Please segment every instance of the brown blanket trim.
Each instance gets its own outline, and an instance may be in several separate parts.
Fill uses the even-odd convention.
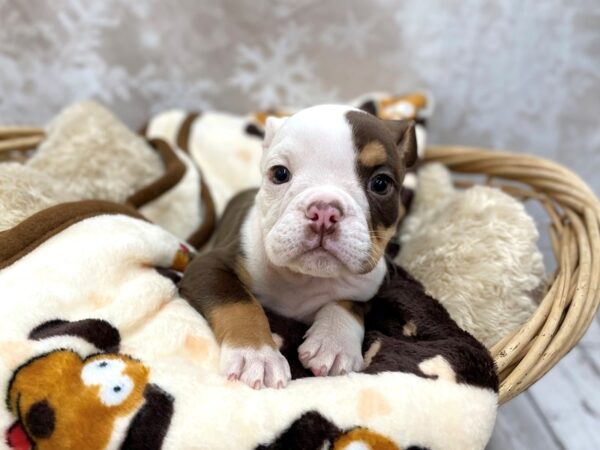
[[[161,158],[165,167],[165,171],[162,176],[150,184],[139,190],[126,199],[126,203],[138,209],[167,192],[179,183],[186,173],[186,165],[179,159],[174,151],[168,143],[161,139],[151,139],[148,142],[157,152]]]
[[[201,202],[205,211],[203,221],[199,228],[191,235],[186,239],[190,244],[199,249],[209,240],[215,230],[216,222],[216,212],[213,199],[208,186],[205,182],[200,168],[198,168],[200,175]],[[176,138],[177,146],[185,152],[189,154],[189,143],[192,125],[202,114],[201,112],[190,112],[180,125]]]
[[[178,131],[176,140],[177,146],[185,152],[189,154],[189,140],[191,132],[191,128],[196,119],[201,116],[202,112],[190,112],[181,124]]]
[[[200,173],[200,178],[201,200],[204,211],[204,216],[201,226],[186,240],[197,249],[199,249],[208,242],[216,227],[216,211],[213,199],[207,184],[206,184],[202,173]]]
[[[156,138],[148,141],[151,146],[158,152],[165,166],[165,174],[152,183],[133,194],[125,201],[137,209],[142,207],[151,201],[156,199],[177,185],[184,177],[187,169],[185,165],[167,142],[161,139]],[[185,240],[198,249],[207,242],[214,230],[216,222],[216,214],[213,199],[201,173],[200,174],[200,189],[201,197],[199,200],[203,206],[205,212],[200,226]],[[188,130],[184,133],[180,130],[178,137],[178,143],[180,140],[180,136],[184,135],[189,138],[189,128],[194,119],[199,116],[199,113],[192,113],[185,119],[182,129],[187,126]],[[191,117],[192,119],[189,124],[185,125]]]
[[[186,166],[167,142],[161,139],[155,138],[148,141],[151,146],[159,153],[165,167],[165,173],[157,180],[133,194],[125,202],[138,209],[161,196],[181,182],[187,170]],[[185,240],[198,249],[207,242],[215,229],[216,215],[214,203],[208,187],[200,172],[200,201],[205,212],[200,226]],[[189,139],[189,129],[193,120],[198,117],[200,113],[191,113],[185,120],[178,135],[179,143],[182,135]],[[186,152],[188,146],[186,140]],[[187,131],[183,129],[187,126]]]
[[[128,206],[99,200],[88,200],[76,202],[64,203],[43,210],[31,216],[13,228],[0,233],[0,269],[7,267],[32,251],[47,240],[56,235],[70,226],[87,218],[107,214],[121,214],[140,219],[146,220],[140,213]]]

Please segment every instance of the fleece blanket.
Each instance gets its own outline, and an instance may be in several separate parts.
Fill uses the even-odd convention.
[[[271,326],[291,364],[294,379],[286,389],[255,391],[240,383],[228,381],[218,373],[219,349],[205,320],[181,299],[176,288],[181,273],[195,253],[187,234],[179,236],[152,222],[140,212],[149,194],[157,201],[169,193],[163,181],[141,188],[145,195],[132,193],[125,202],[81,200],[45,205],[0,233],[0,392],[5,394],[6,408],[0,409],[0,429],[5,435],[0,447],[18,449],[325,449],[484,449],[495,420],[498,381],[490,355],[480,343],[457,326],[438,302],[426,294],[422,286],[397,266],[391,271],[366,318],[365,357],[368,364],[364,372],[337,377],[311,377],[297,361],[296,350],[305,330],[303,325],[270,313]],[[163,141],[153,141],[153,145],[177,156],[185,153]],[[173,223],[177,219],[157,213],[157,223]],[[200,166],[196,180],[209,178],[210,170]]]

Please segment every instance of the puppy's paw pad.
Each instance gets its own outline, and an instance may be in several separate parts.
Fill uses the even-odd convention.
[[[279,351],[271,347],[265,346],[259,349],[249,348],[231,347],[224,345],[221,350],[221,359],[220,363],[221,373],[229,380],[239,380],[243,382],[254,389],[259,389],[263,387],[282,388],[286,386],[291,378],[290,368],[288,362]]]

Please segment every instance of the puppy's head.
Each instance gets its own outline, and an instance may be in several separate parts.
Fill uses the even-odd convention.
[[[400,191],[406,168],[414,163],[416,158],[416,141],[413,123],[409,121],[385,121],[365,112],[344,106],[323,105],[302,110],[288,118],[269,118],[266,124],[263,157],[261,163],[263,179],[257,198],[266,253],[273,264],[312,276],[331,277],[349,272],[357,274],[370,272],[379,261],[389,240],[393,235],[401,215]]]

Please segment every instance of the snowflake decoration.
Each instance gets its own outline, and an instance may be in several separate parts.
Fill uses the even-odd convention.
[[[157,113],[166,109],[175,108],[189,110],[208,109],[211,105],[207,98],[216,91],[218,86],[213,80],[202,78],[191,80],[185,78],[183,73],[172,68],[171,67],[166,75],[157,67],[152,65],[146,67],[143,72],[136,77],[137,90],[146,98],[151,102],[151,113]]]
[[[355,55],[362,57],[366,55],[366,51],[369,46],[377,42],[377,38],[379,34],[375,28],[379,20],[377,16],[371,16],[367,18],[357,18],[353,11],[347,11],[344,22],[330,24],[323,32],[321,36],[321,41],[324,44],[337,50],[346,49],[353,51]]]
[[[300,54],[300,46],[309,37],[309,30],[304,27],[298,27],[292,24],[277,38],[268,42],[266,48],[243,44],[238,46],[236,55],[237,67],[229,83],[238,88],[247,95],[261,108],[285,105],[292,106],[300,106],[308,104],[314,101],[324,101],[336,97],[335,90],[327,90],[323,88],[315,73],[315,67],[306,55]]]

